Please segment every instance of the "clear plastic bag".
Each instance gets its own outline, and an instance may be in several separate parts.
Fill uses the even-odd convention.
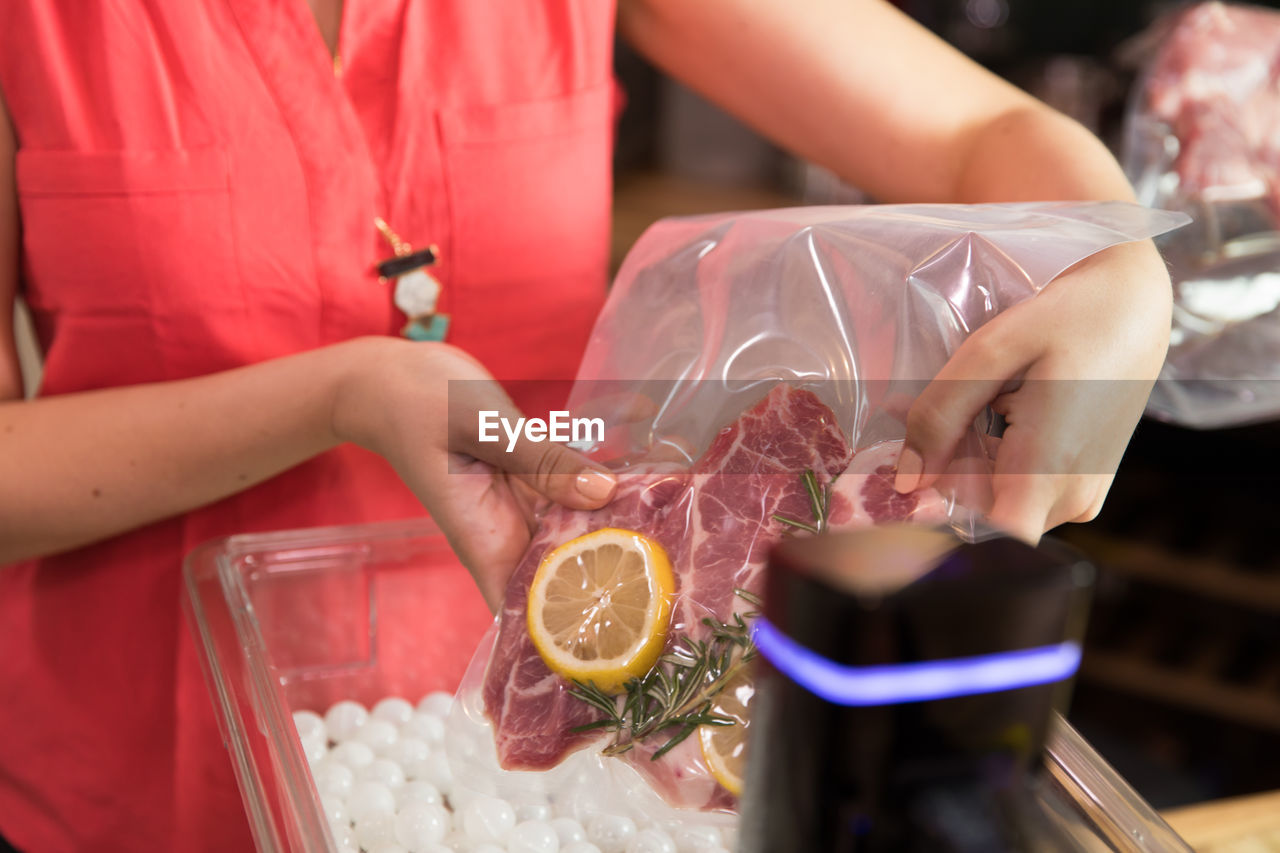
[[[723,713],[714,690],[732,681],[749,700],[749,679],[737,664],[747,645],[734,643],[735,628],[749,621],[767,550],[783,536],[895,520],[949,523],[969,535],[979,523],[966,483],[988,477],[990,460],[983,432],[975,428],[950,475],[936,489],[899,497],[891,488],[906,407],[969,333],[1010,306],[1029,297],[1076,262],[1117,243],[1146,238],[1186,222],[1186,216],[1122,203],[1043,203],[1002,205],[821,207],[667,220],[647,231],[627,258],[596,326],[570,399],[570,409],[600,415],[611,430],[587,450],[617,470],[621,484],[613,504],[593,513],[547,507],[528,551],[512,577],[500,615],[463,681],[451,726],[453,771],[461,784],[513,800],[585,796],[586,808],[625,814],[629,809],[694,808],[732,814],[736,807],[723,766],[710,767],[704,726],[659,729],[628,745],[636,730],[582,729],[606,716],[568,681],[550,671],[528,635],[527,605],[538,566],[553,549],[604,526],[638,531],[663,546],[674,568],[675,597],[660,675],[631,684],[638,695],[657,695],[656,714],[682,711],[663,682],[693,657],[727,664],[700,674],[713,714]]]
[[[1273,419],[1280,415],[1280,285],[1280,11],[1213,2],[1183,9],[1157,22],[1140,43],[1149,55],[1128,107],[1122,157],[1142,204],[1190,213],[1196,221],[1160,241],[1176,288],[1170,353],[1147,409],[1155,417],[1197,428],[1213,428]]]

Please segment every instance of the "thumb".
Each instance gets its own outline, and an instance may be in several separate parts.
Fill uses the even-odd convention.
[[[616,490],[617,480],[614,474],[581,454],[561,444],[551,442],[537,443],[522,437],[501,467],[547,498],[568,508],[589,510],[599,508],[611,500]]]
[[[568,508],[586,510],[600,508],[614,496],[617,484],[616,476],[606,468],[563,444],[550,440],[545,420],[525,418],[497,383],[472,381],[457,389],[451,382],[450,397],[451,451],[480,460],[522,481],[539,494]]]
[[[1009,379],[1021,373],[1033,360],[1028,345],[1004,333],[1018,311],[1017,306],[968,336],[911,406],[906,417],[906,435],[892,488],[904,494],[937,482],[955,454],[956,447],[982,410],[1001,393]]]
[[[958,445],[980,412],[1000,394],[1008,380],[1022,371],[1031,360],[1028,353],[1019,353],[1014,345],[997,341],[994,327],[1002,318],[998,318],[969,336],[911,405],[906,418],[906,435],[898,463],[894,486],[899,493],[907,493],[933,484],[945,471]]]

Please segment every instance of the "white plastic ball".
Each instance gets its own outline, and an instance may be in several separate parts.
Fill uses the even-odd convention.
[[[432,744],[439,743],[445,739],[446,733],[446,726],[442,717],[423,712],[415,712],[409,721],[403,724],[400,729],[402,737],[413,737]]]
[[[493,795],[477,791],[472,788],[460,785],[456,785],[454,789],[447,794],[448,805],[458,814],[472,801],[479,798]]]
[[[603,853],[598,846],[586,841],[572,842],[567,846],[561,848],[560,853]]]
[[[385,720],[370,719],[356,733],[354,739],[367,745],[377,754],[381,754],[399,739],[398,726]]]
[[[470,839],[480,842],[501,842],[516,824],[516,817],[511,805],[504,800],[494,797],[480,796],[464,805],[459,815],[463,830]]]
[[[420,803],[434,805],[443,805],[443,798],[440,792],[431,783],[420,780],[410,780],[394,791],[398,808],[402,808],[409,803]]]
[[[376,757],[371,747],[357,740],[349,740],[339,744],[330,751],[330,756],[333,760],[338,761],[357,771],[369,766]]]
[[[451,828],[451,817],[446,809],[439,805],[423,803],[409,803],[402,807],[395,820],[395,834],[398,842],[413,851],[418,851],[430,845],[441,843],[449,833]]]
[[[475,845],[462,831],[455,820],[455,826],[454,831],[440,844],[452,853],[469,853]]]
[[[301,745],[305,756],[309,765],[313,767],[320,763],[329,753],[327,742],[322,737],[310,736],[301,737]]]
[[[424,741],[418,738],[404,735],[402,731],[399,738],[382,752],[383,757],[389,759],[406,768],[426,760],[432,753],[431,747]]]
[[[559,838],[554,828],[544,820],[527,820],[516,825],[506,837],[507,853],[558,853],[560,846]]]
[[[347,797],[351,792],[356,780],[352,770],[342,763],[326,759],[320,762],[312,768],[312,774],[317,790],[322,797],[327,796],[341,799]]]
[[[471,849],[470,853],[508,853],[503,847],[486,842],[472,848]]]
[[[666,833],[659,829],[647,828],[638,831],[627,844],[626,853],[677,853],[677,847],[673,839]]]
[[[328,742],[328,733],[323,718],[315,712],[307,710],[293,712],[293,720],[299,737],[303,739],[312,738],[317,738],[323,742]]]
[[[362,848],[368,850],[380,845],[397,842],[396,821],[396,816],[388,812],[378,812],[368,815],[354,824],[356,838]]]
[[[425,761],[415,763],[410,769],[410,777],[428,782],[435,786],[442,794],[447,795],[453,790],[454,784],[453,774],[446,755],[441,751],[435,751]]]
[[[416,707],[418,711],[430,714],[443,718],[448,716],[453,706],[453,696],[448,693],[438,691],[429,694],[422,698]]]
[[[331,824],[330,829],[338,850],[343,851],[350,851],[353,853],[359,849],[359,845],[355,836],[354,831],[350,826],[344,824],[340,825],[335,825]]]
[[[550,824],[556,832],[562,846],[578,842],[585,842],[587,838],[586,831],[578,821],[567,817],[557,817],[550,821]]]
[[[326,712],[323,719],[329,738],[336,742],[340,742],[351,739],[356,733],[368,720],[368,712],[361,704],[348,700],[344,700],[334,704]]]
[[[516,807],[516,814],[518,822],[533,821],[549,822],[553,816],[553,811],[549,805],[545,803],[524,803]]]
[[[722,838],[721,845],[729,850],[736,850],[738,846],[738,833],[737,824],[733,824],[735,825],[722,827],[721,832]]]
[[[409,720],[415,712],[413,704],[401,697],[389,696],[377,702],[372,708],[370,714],[371,718],[385,720],[399,727]]]
[[[595,814],[588,818],[585,827],[589,839],[601,849],[602,853],[625,853],[627,846],[637,833],[636,823],[629,818],[621,815]]]
[[[369,853],[411,853],[408,849],[399,844],[394,842],[385,843],[369,849]],[[431,851],[415,851],[415,853],[431,853]],[[452,853],[452,851],[447,852]]]
[[[609,785],[603,785],[598,781],[593,782],[583,780],[572,782],[557,792],[555,798],[555,806],[558,814],[577,820],[585,826],[593,815],[610,813],[615,805],[613,792]]]
[[[675,827],[671,834],[679,853],[701,853],[703,848],[714,848],[722,845],[722,837],[720,832],[715,826],[697,825]]]
[[[347,825],[351,822],[343,799],[328,794],[320,798],[321,805],[324,816],[330,824]]]
[[[357,823],[373,814],[382,813],[395,813],[395,797],[388,787],[377,782],[366,780],[357,781],[346,801],[347,810],[351,818]]]
[[[474,738],[460,738],[456,745],[450,744],[451,749],[467,759],[468,763],[491,776],[496,776],[502,774],[502,768],[497,753],[496,746],[492,738],[488,737]],[[539,778],[537,774],[532,774],[528,779],[532,785]]]
[[[696,853],[730,853],[729,849],[719,846],[713,847],[704,847],[696,849]]]
[[[410,762],[402,765],[407,780],[412,781],[429,781],[432,777],[433,766],[430,758],[426,760]]]
[[[366,767],[362,768],[357,775],[358,779],[378,782],[390,789],[394,790],[404,785],[406,781],[405,775],[399,764],[387,758],[377,758]]]

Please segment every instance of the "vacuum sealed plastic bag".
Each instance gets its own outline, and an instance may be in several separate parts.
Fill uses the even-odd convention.
[[[949,524],[971,534],[982,498],[963,484],[988,476],[990,459],[982,432],[974,428],[951,473],[933,488],[899,496],[892,485],[908,405],[968,334],[1006,308],[1031,296],[1071,265],[1113,244],[1153,236],[1186,221],[1186,216],[1120,203],[805,208],[663,221],[648,231],[628,256],[595,329],[571,396],[569,409],[597,414],[609,429],[583,448],[617,470],[620,484],[614,502],[593,513],[546,507],[530,547],[512,576],[498,620],[463,681],[451,726],[453,771],[462,784],[513,799],[571,795],[604,812],[657,806],[734,812],[750,698],[751,621],[759,605],[759,580],[769,548],[784,537],[893,521]]]
[[[1196,223],[1165,238],[1160,244],[1170,265],[1176,292],[1170,354],[1147,410],[1157,417],[1195,427],[1221,427],[1280,417],[1280,269],[1280,12],[1254,7],[1208,3],[1185,9],[1158,23],[1147,41],[1156,45],[1132,99],[1126,125],[1123,160],[1143,204],[1191,213]]]

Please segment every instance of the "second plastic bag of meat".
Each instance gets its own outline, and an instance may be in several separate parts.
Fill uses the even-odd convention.
[[[630,767],[671,806],[733,811],[732,767],[719,762],[698,719],[734,720],[714,699],[750,648],[739,628],[750,621],[768,548],[785,536],[892,521],[948,523],[967,533],[980,509],[988,458],[981,429],[974,428],[951,473],[938,487],[903,496],[891,487],[907,406],[967,335],[1006,308],[1033,295],[1069,266],[1114,244],[1153,236],[1185,222],[1187,217],[1120,203],[808,208],[663,221],[647,231],[627,258],[597,323],[568,406],[601,418],[608,431],[584,449],[619,472],[620,485],[614,502],[593,513],[546,507],[531,545],[512,576],[501,611],[459,692],[462,721],[483,732],[483,749],[461,736],[450,755],[461,783],[511,796],[545,787],[545,774],[573,755]],[[575,685],[550,669],[528,634],[529,590],[540,565],[551,550],[604,527],[631,531],[659,544],[669,560],[675,588],[663,653],[649,679],[635,678],[615,697]],[[634,702],[652,702],[642,717],[650,724],[665,710],[678,722],[656,729],[612,725]],[[706,692],[672,690],[673,680],[699,658],[712,664],[696,671]],[[739,706],[749,700],[749,684],[737,687]],[[497,763],[499,780],[480,778]]]
[[[1189,212],[1196,223],[1160,241],[1174,286],[1173,323],[1168,357],[1148,404],[1148,414],[1193,428],[1221,428],[1280,418],[1280,207],[1280,11],[1256,6],[1208,2],[1174,8],[1135,43],[1135,56],[1149,50],[1126,116],[1122,158],[1140,201],[1151,206]]]

